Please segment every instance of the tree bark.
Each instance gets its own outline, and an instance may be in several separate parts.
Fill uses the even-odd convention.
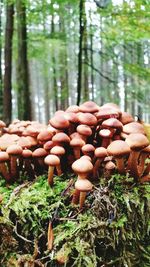
[[[79,5],[79,45],[78,62],[78,71],[77,88],[77,105],[81,104],[80,103],[81,97],[82,81],[82,51],[83,53],[82,49],[83,41],[84,32],[83,17],[84,4],[84,0],[80,0]]]
[[[31,104],[29,86],[28,75],[28,71],[27,50],[27,39],[26,18],[26,10],[25,3],[21,0],[17,0],[16,2],[17,16],[17,25],[18,45],[18,50],[17,71],[17,79],[18,99],[18,115],[19,119],[26,120],[31,120]]]
[[[2,4],[3,4],[1,0],[0,3],[0,119],[2,119],[3,103],[3,98],[2,83]]]
[[[11,122],[12,110],[12,92],[11,94],[12,89],[12,85],[11,81],[12,75],[12,52],[13,32],[14,12],[14,7],[13,3],[7,3],[6,8],[6,19],[5,38],[4,58],[5,71],[4,72],[4,85],[3,104],[3,119],[7,125],[8,124]]]

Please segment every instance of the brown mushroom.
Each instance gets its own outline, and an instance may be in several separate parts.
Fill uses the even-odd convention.
[[[9,154],[10,158],[10,169],[11,175],[13,178],[17,178],[19,177],[18,164],[18,159],[19,159],[21,155],[23,150],[22,147],[16,144],[12,144],[14,145],[10,145],[7,149],[6,152]]]
[[[60,165],[60,160],[58,156],[54,155],[47,155],[44,160],[45,164],[48,165],[48,183],[51,187],[53,185],[53,181],[54,169],[56,166]]]
[[[11,179],[8,169],[8,165],[7,167],[6,162],[10,161],[9,160],[9,156],[7,152],[1,151],[0,152],[0,172],[7,182],[10,182],[11,180]]]
[[[124,161],[126,156],[129,156],[130,152],[130,148],[128,144],[125,141],[121,140],[117,140],[113,141],[107,148],[107,151],[109,155],[113,156],[116,162],[117,167],[118,171],[120,174],[124,174],[126,172],[125,167],[125,163]]]
[[[79,202],[80,210],[82,209],[84,204],[87,192],[90,192],[91,191],[93,186],[91,182],[89,180],[85,179],[78,179],[75,183],[75,189],[79,191],[80,193]]]
[[[50,154],[52,154],[58,156],[60,160],[61,161],[61,157],[65,154],[65,149],[61,146],[55,146],[50,150]],[[60,175],[62,174],[61,162],[60,163],[60,165],[56,166],[57,174]]]
[[[95,179],[98,175],[98,170],[100,166],[101,163],[107,155],[107,149],[103,147],[98,147],[97,149],[96,147],[94,154],[95,152],[95,158],[96,158],[93,170],[93,175]]]
[[[133,176],[134,177],[136,181],[138,181],[140,177],[140,174],[138,170],[138,163],[139,157],[141,150],[145,148],[145,147],[149,145],[149,142],[146,136],[140,133],[131,133],[133,134],[129,134],[125,141],[129,146],[131,150],[130,156],[128,160],[128,168],[130,172],[131,176]]]

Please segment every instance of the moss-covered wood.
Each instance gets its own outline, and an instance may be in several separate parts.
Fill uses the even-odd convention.
[[[120,267],[146,267],[150,266],[150,244],[149,240],[150,222],[150,186],[148,183],[137,185],[133,183],[133,179],[115,174],[108,182],[101,177],[100,182],[96,182],[93,191],[87,195],[84,209],[80,211],[78,206],[71,206],[71,197],[73,190],[73,184],[76,178],[66,180],[64,176],[56,177],[53,188],[48,187],[46,176],[41,176],[33,182],[27,182],[24,180],[23,184],[17,184],[7,187],[3,179],[0,180],[0,192],[2,199],[0,206],[0,265],[4,267],[18,267],[25,266],[29,267],[42,266],[54,267],[57,266],[97,267],[107,266]],[[51,222],[54,238],[52,251],[48,250],[47,238],[48,226]]]

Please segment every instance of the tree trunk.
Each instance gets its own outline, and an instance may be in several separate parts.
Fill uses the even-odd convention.
[[[29,89],[28,72],[27,50],[27,39],[26,18],[26,9],[25,4],[23,0],[17,0],[16,2],[17,16],[17,24],[18,44],[18,51],[17,72],[17,79],[18,99],[18,115],[19,119],[26,120],[30,120],[31,118],[31,110],[30,93]]]
[[[2,83],[2,4],[3,4],[1,0],[0,3],[0,119],[2,119],[3,103],[3,98]]]
[[[83,18],[84,4],[84,0],[80,0],[79,5],[79,45],[78,62],[78,71],[77,88],[77,105],[81,104],[80,103],[81,97],[82,81],[82,51],[83,53],[82,49],[83,41],[84,31]]]
[[[11,79],[12,75],[12,47],[13,31],[14,11],[14,7],[13,3],[7,3],[6,10],[6,19],[5,38],[4,58],[5,69],[4,76],[4,85],[3,104],[3,119],[7,125],[8,124],[9,124],[11,120],[12,112],[12,93],[11,95],[12,87]]]
[[[83,94],[83,101],[87,101],[89,98],[89,90],[88,73],[88,63],[87,65],[88,59],[88,44],[87,27],[87,22],[85,10],[85,2],[84,5],[84,10],[83,19],[84,27],[83,44],[85,49],[84,50],[84,70],[83,68],[84,74],[83,72],[84,76],[84,81],[83,85],[84,83]]]

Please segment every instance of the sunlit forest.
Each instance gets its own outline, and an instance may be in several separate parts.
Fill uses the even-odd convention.
[[[150,267],[150,0],[8,0],[0,0],[0,267],[146,267]]]
[[[86,100],[94,100],[97,104],[101,105],[107,102],[113,102],[119,105],[121,109],[129,112],[134,116],[136,115],[148,123],[150,119],[149,109],[150,95],[149,83],[150,71],[150,48],[149,1],[138,0],[136,1],[113,1],[109,0],[95,1],[76,0],[72,1],[63,0],[57,1],[49,0],[39,1],[20,0],[16,1],[1,1],[0,26],[0,34],[1,38],[0,47],[0,64],[1,68],[0,73],[0,102],[1,116],[8,124],[13,118],[38,120],[42,122],[47,122],[57,109],[65,109],[68,105],[79,104]]]

